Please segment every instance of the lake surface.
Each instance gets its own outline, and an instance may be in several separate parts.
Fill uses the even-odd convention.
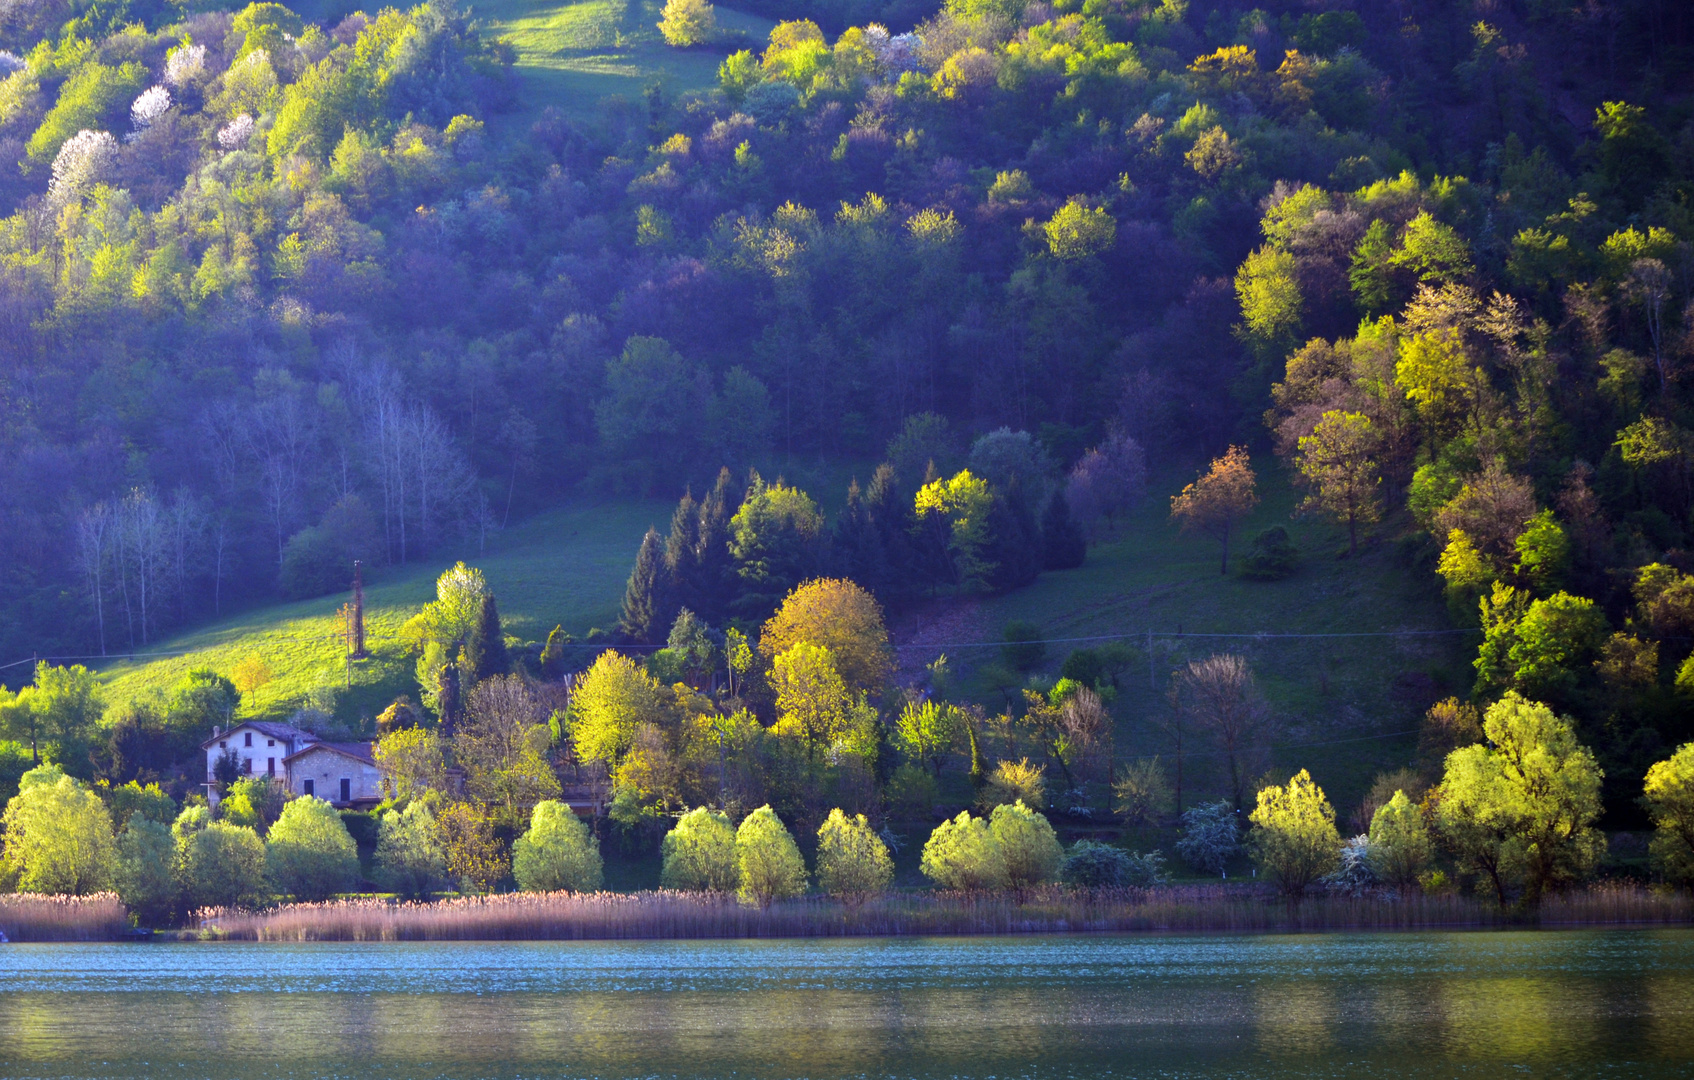
[[[1142,936],[747,942],[350,945],[0,945],[0,1077],[397,1077],[979,1078],[1158,1077],[1686,1077],[1694,1074],[1694,930],[1227,937]]]

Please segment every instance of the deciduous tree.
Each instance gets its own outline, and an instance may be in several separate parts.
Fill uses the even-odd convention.
[[[1244,447],[1232,446],[1225,455],[1213,461],[1208,471],[1172,499],[1171,514],[1184,531],[1200,531],[1217,539],[1221,544],[1220,574],[1227,574],[1229,541],[1237,523],[1251,513],[1258,503],[1255,475]]]
[[[870,827],[863,813],[849,817],[839,808],[834,808],[819,830],[816,862],[818,885],[824,892],[853,906],[886,890],[893,879],[893,864],[886,845]]]
[[[520,889],[527,891],[556,891],[593,892],[600,888],[603,876],[603,865],[598,842],[568,804],[553,800],[545,800],[534,805],[529,830],[513,844],[513,874]]]
[[[1301,508],[1317,511],[1347,525],[1349,532],[1349,554],[1357,554],[1359,525],[1370,525],[1380,518],[1380,471],[1374,456],[1379,441],[1370,418],[1360,413],[1332,410],[1324,413],[1310,435],[1299,438],[1296,466],[1309,492]]]
[[[1336,868],[1339,863],[1341,844],[1332,806],[1306,770],[1301,770],[1284,786],[1271,786],[1259,791],[1257,806],[1249,818],[1255,827],[1249,835],[1249,846],[1265,875],[1275,879],[1291,905],[1298,905],[1308,886]]]
[[[767,907],[775,900],[798,896],[806,890],[807,877],[803,859],[788,829],[769,806],[763,806],[749,814],[737,829],[735,843],[740,897],[745,902]]]

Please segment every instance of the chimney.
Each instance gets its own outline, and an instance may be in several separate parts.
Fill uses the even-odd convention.
[[[214,724],[213,735],[214,738],[218,737],[221,733],[221,725]]]

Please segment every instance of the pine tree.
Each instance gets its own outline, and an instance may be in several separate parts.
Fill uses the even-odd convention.
[[[627,643],[641,645],[654,645],[669,623],[660,622],[664,598],[664,563],[663,542],[656,530],[650,527],[643,539],[624,596],[618,627],[619,636]]]
[[[1051,570],[1069,569],[1082,566],[1086,558],[1087,546],[1086,536],[1071,514],[1062,485],[1054,493],[1044,513],[1041,527],[1045,568]]]
[[[984,557],[997,565],[990,577],[990,583],[996,590],[1007,590],[1021,587],[1035,580],[1043,567],[1045,554],[1043,537],[1029,510],[1019,477],[1013,476],[1003,492],[997,494],[988,518],[990,538]]]
[[[665,545],[664,558],[668,602],[659,622],[667,623],[674,614],[674,608],[688,607],[696,610],[700,605],[700,581],[698,557],[700,526],[700,507],[689,492],[685,492],[674,511]]]
[[[503,631],[494,595],[490,593],[483,595],[477,624],[467,638],[463,651],[464,663],[463,675],[473,685],[491,677],[508,673],[510,669],[510,659],[504,640]]]
[[[845,509],[835,523],[832,540],[833,555],[837,574],[860,585],[886,604],[891,578],[882,541],[855,477],[850,485]]]
[[[440,735],[444,738],[452,738],[462,717],[462,699],[459,669],[456,663],[450,662],[443,665],[438,676],[438,726]]]
[[[739,507],[740,493],[728,467],[721,469],[713,488],[700,503],[696,557],[696,569],[699,592],[697,612],[710,623],[721,623],[737,580],[730,550],[730,520]]]
[[[921,589],[921,576],[918,571],[916,549],[910,537],[914,519],[911,503],[900,495],[895,469],[885,462],[877,468],[865,493],[865,506],[878,535],[883,556],[886,596],[878,593],[878,599],[893,607],[913,597]]]

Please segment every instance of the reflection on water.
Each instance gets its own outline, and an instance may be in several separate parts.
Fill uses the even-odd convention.
[[[1644,931],[1279,937],[1120,937],[748,942],[367,945],[73,945],[0,947],[0,1077],[883,1077],[939,1077],[1684,1076],[1694,1070],[1694,932]]]

